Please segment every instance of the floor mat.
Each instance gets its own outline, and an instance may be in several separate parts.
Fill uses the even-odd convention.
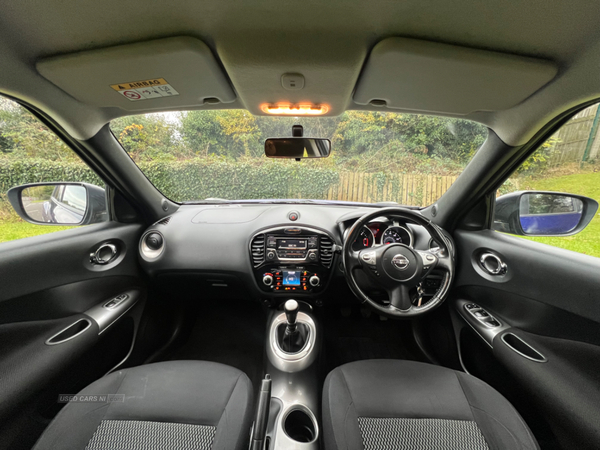
[[[343,364],[356,361],[370,359],[382,359],[425,360],[411,338],[410,329],[409,321],[388,320],[381,320],[376,314],[372,314],[363,308],[353,308],[342,314],[339,309],[326,312],[324,316],[324,344],[323,367],[326,373]]]
[[[217,362],[235,367],[246,373],[251,380],[255,389],[259,386],[262,377],[264,348],[266,336],[266,319],[260,304],[246,300],[237,302],[228,301],[220,304],[210,304],[194,313],[197,318],[186,341],[163,358],[167,360],[200,360]]]

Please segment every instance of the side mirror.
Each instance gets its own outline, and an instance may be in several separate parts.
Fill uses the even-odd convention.
[[[106,193],[104,189],[87,183],[67,183],[36,183],[23,185],[11,188],[7,193],[8,198],[12,206],[20,217],[31,223],[45,225],[85,225],[107,221]]]
[[[583,230],[594,217],[598,209],[598,202],[590,198],[571,194],[542,191],[525,191],[511,193],[497,198],[494,219],[494,230],[525,236],[567,236],[576,234]]]

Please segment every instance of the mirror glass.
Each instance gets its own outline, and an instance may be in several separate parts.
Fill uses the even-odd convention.
[[[270,138],[265,141],[265,156],[272,158],[323,158],[329,156],[331,149],[331,143],[329,139],[294,137],[286,138]]]
[[[82,222],[87,208],[87,192],[85,186],[59,184],[61,185],[46,185],[34,186],[26,188],[21,191],[21,201],[25,212],[31,220],[44,223],[63,224],[78,224]]]
[[[533,193],[531,194],[523,194],[520,198],[519,210],[520,220],[520,224],[525,234],[532,235],[559,235],[572,232],[579,224],[582,218],[583,210],[583,201],[577,198],[565,195],[541,193]]]

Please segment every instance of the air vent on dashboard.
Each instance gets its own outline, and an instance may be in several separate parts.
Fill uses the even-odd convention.
[[[320,259],[322,264],[330,269],[333,258],[333,242],[330,238],[325,236],[321,236],[320,241]]]
[[[170,222],[171,218],[171,216],[168,216],[158,221],[155,225],[159,225],[158,224],[162,225],[166,225]]]
[[[253,239],[251,243],[251,249],[252,259],[254,267],[257,267],[264,262],[265,256],[265,234],[257,234]]]

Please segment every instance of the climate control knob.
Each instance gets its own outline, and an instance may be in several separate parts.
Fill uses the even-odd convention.
[[[316,275],[314,275],[310,277],[309,281],[310,285],[314,287],[319,286],[320,282],[320,278]]]
[[[263,278],[263,284],[265,284],[267,286],[271,286],[273,283],[273,276],[271,275],[265,275]]]

